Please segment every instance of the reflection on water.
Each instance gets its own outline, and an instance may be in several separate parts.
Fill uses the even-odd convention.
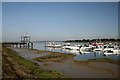
[[[111,54],[113,55],[108,55],[108,56],[103,53],[98,53],[92,52],[88,54],[85,53],[80,55],[79,55],[73,58],[76,60],[85,60],[92,59],[105,58],[110,58],[116,60],[118,60],[119,55]]]
[[[81,54],[80,51],[76,50],[73,50],[63,49],[63,53],[70,53],[76,55],[77,55]]]
[[[91,59],[104,58],[112,58],[110,59],[118,60],[118,58],[120,61],[119,56],[120,58],[120,55],[114,55],[116,54],[108,55],[103,54],[105,53],[97,52],[81,52],[77,50],[72,50],[59,48],[45,47],[45,42],[38,42],[34,43],[34,49],[43,50],[55,52],[66,53],[66,54],[69,53],[76,55],[74,58],[76,60],[86,60]],[[63,42],[58,42],[56,43],[60,44]],[[77,43],[78,44],[84,44],[82,43]],[[72,44],[74,44],[73,42]],[[76,44],[76,43],[75,43],[75,44]]]

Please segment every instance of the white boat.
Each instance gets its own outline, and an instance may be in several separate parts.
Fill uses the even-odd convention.
[[[88,52],[92,51],[92,47],[86,47],[82,46],[80,49],[80,52]]]
[[[120,50],[118,49],[114,49],[112,50],[114,54],[120,54]]]
[[[44,46],[48,47],[52,47],[54,45],[52,44],[54,43],[50,42],[46,45]]]
[[[76,46],[73,45],[68,47],[72,50],[79,50],[79,48],[80,47]]]
[[[70,43],[65,43],[67,44],[64,44],[62,48],[65,49],[69,49]]]
[[[98,52],[102,52],[104,50],[104,46],[97,46],[97,48],[94,48],[93,51]]]
[[[84,54],[85,53],[92,53],[89,51],[80,51],[80,53]]]
[[[120,49],[110,48],[106,48],[102,51],[107,52],[112,52],[114,54],[120,54]]]
[[[113,51],[112,49],[113,53],[117,54],[120,54],[120,47],[118,46],[114,46],[114,47]]]
[[[63,46],[64,49],[76,50],[79,50],[79,47],[77,46],[73,46],[69,45],[71,46],[66,45],[68,46]]]
[[[47,47],[56,47],[54,48],[58,47],[61,47],[61,45],[53,42],[49,42],[46,46]]]
[[[103,51],[103,48],[96,48],[92,51],[98,52]]]
[[[106,48],[103,50],[104,52],[109,51],[113,51],[114,48]]]
[[[81,45],[70,45],[70,43],[68,43],[62,46],[64,47],[61,48],[66,49],[75,50],[79,50],[79,46]]]
[[[63,51],[65,51],[66,53],[66,51],[70,53],[75,55],[79,55],[81,53],[77,50],[75,50],[63,49]]]
[[[104,53],[106,56],[115,54],[111,52],[104,52]]]
[[[54,47],[61,47],[61,45],[59,44],[54,44],[53,48]]]

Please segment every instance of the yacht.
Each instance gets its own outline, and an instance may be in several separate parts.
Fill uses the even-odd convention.
[[[53,47],[58,48],[56,47],[61,47],[61,45],[53,42],[49,42],[46,46],[47,47]]]
[[[70,43],[68,43],[62,46],[64,47],[61,48],[66,49],[75,50],[79,50],[80,46],[81,45],[70,45]]]
[[[83,46],[80,48],[80,52],[88,52],[92,51],[92,47],[87,46]]]

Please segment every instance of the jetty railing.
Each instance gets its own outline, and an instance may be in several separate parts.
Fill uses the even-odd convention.
[[[3,41],[2,46],[14,47],[21,48],[26,48],[33,49],[33,43],[31,42],[25,43],[27,42],[4,42]]]

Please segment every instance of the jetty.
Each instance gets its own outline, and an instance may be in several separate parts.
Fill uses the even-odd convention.
[[[22,48],[26,48],[33,49],[33,42],[30,41],[30,36],[26,35],[24,36],[22,36],[20,42],[4,42],[3,41],[2,46],[13,47]]]

